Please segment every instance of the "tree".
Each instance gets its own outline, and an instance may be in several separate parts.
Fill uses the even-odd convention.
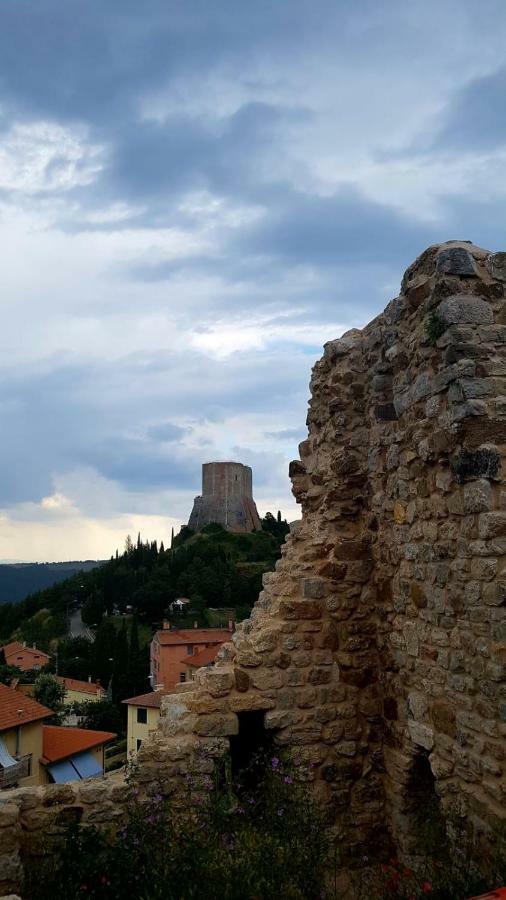
[[[128,534],[125,540],[125,552],[128,556],[133,551],[134,547],[131,536],[129,535]]]
[[[33,697],[40,703],[50,709],[55,713],[54,720],[59,723],[63,712],[65,692],[65,687],[52,675],[43,673],[39,675],[34,684]]]
[[[80,718],[80,727],[91,730],[103,730],[121,734],[125,731],[121,713],[117,706],[107,700],[95,701],[92,700],[81,703],[75,703],[71,710]]]
[[[22,677],[23,673],[20,669],[15,666],[10,665],[6,664],[0,664],[0,683],[8,685],[12,682],[13,679],[18,679]]]

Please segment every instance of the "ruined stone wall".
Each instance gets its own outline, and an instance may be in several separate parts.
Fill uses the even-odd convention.
[[[344,859],[393,839],[404,854],[411,849],[413,780],[423,761],[444,803],[461,802],[478,825],[505,816],[506,643],[505,596],[506,508],[503,483],[506,442],[506,313],[505,308],[506,254],[492,255],[466,242],[431,247],[405,272],[401,293],[373,323],[326,345],[312,376],[307,440],[300,445],[300,459],[290,465],[293,488],[304,515],[288,538],[275,572],[264,575],[264,587],[250,619],[240,625],[231,642],[223,647],[214,670],[200,670],[195,680],[164,699],[160,728],[140,750],[136,782],[141,793],[181,794],[189,769],[209,773],[232,739],[240,741],[246,715],[263,713],[263,726],[279,745],[295,749],[300,759],[310,762],[313,787],[324,808],[328,825],[340,836]],[[37,847],[36,836],[53,827],[54,817],[81,810],[85,821],[122,815],[127,789],[106,779],[100,784],[12,792],[0,814],[0,848],[5,837],[9,848],[0,859],[5,888],[17,887],[16,878],[4,874]]]

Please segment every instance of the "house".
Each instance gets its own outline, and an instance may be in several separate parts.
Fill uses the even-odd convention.
[[[192,681],[197,670],[204,667],[209,668],[213,666],[216,657],[221,645],[217,645],[206,648],[184,658],[183,663],[186,667],[186,681]]]
[[[106,691],[101,685],[99,681],[93,682],[90,677],[87,682],[67,677],[55,676],[58,682],[65,687],[64,705],[70,705],[76,702],[98,701],[106,699]]]
[[[187,680],[186,658],[212,646],[218,648],[224,643],[231,639],[231,628],[227,629],[198,628],[190,629],[172,629],[165,627],[156,632],[151,643],[150,656],[150,665],[151,681],[153,685],[160,685],[166,690],[172,690],[176,684]]]
[[[32,698],[0,683],[0,789],[40,784],[43,774],[40,762],[43,752],[43,721],[53,715],[53,711],[47,708]]]
[[[127,754],[129,758],[136,755],[142,743],[153,729],[157,728],[160,716],[161,699],[167,692],[163,690],[158,690],[121,701],[128,706],[127,727]]]
[[[5,661],[7,665],[15,666],[23,671],[36,670],[43,668],[49,663],[51,656],[34,646],[28,648],[25,643],[15,641],[7,644],[1,648],[4,653]]]
[[[104,774],[104,745],[115,738],[116,734],[108,732],[88,730],[78,728],[42,725],[42,755],[41,759],[44,775],[43,783],[65,783]]]
[[[181,597],[176,599],[171,603],[170,603],[168,608],[171,612],[175,612],[182,613],[184,609],[190,605],[190,599]]]

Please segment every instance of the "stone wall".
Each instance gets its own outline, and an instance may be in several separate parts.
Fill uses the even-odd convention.
[[[295,493],[304,516],[289,536],[275,572],[264,575],[264,588],[250,617],[221,650],[215,669],[199,671],[196,680],[164,699],[160,728],[140,752],[136,781],[141,795],[178,793],[190,768],[207,773],[229,746],[248,739],[247,715],[262,714],[261,728],[309,762],[315,792],[324,807],[328,824],[340,837],[344,855],[360,853],[387,840],[395,840],[401,852],[409,853],[413,822],[412,798],[422,770],[444,803],[460,802],[477,825],[484,827],[505,816],[506,644],[505,599],[506,508],[503,483],[503,459],[506,448],[506,254],[491,254],[463,241],[430,247],[405,273],[400,294],[373,323],[328,344],[313,372],[307,438],[300,446],[300,458],[289,467]],[[19,860],[35,852],[44,830],[58,828],[55,817],[82,813],[85,821],[106,821],[122,815],[128,789],[106,778],[103,783],[13,792],[0,807],[0,869],[4,889],[16,889]]]

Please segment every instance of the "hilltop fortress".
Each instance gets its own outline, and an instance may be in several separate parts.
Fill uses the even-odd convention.
[[[262,529],[252,491],[252,471],[250,467],[236,462],[211,462],[202,465],[202,495],[195,498],[188,525],[193,531],[200,531],[206,524],[217,523],[232,532],[249,532]]]
[[[307,437],[289,471],[304,516],[289,535],[275,572],[264,575],[264,588],[251,614],[220,652],[217,664],[163,700],[160,728],[140,749],[135,780],[141,796],[184,794],[187,769],[208,772],[229,747],[245,756],[253,736],[267,735],[312,764],[313,787],[331,829],[339,836],[343,859],[393,841],[402,859],[412,848],[416,810],[438,798],[444,807],[456,803],[481,832],[506,816],[506,575],[506,507],[504,458],[506,451],[506,253],[492,254],[469,243],[454,241],[428,248],[405,272],[400,293],[371,324],[328,343],[312,374]],[[0,798],[0,888],[19,888],[24,860],[37,854],[70,818],[97,823],[120,822],[131,787],[115,775],[80,783],[14,791]]]

